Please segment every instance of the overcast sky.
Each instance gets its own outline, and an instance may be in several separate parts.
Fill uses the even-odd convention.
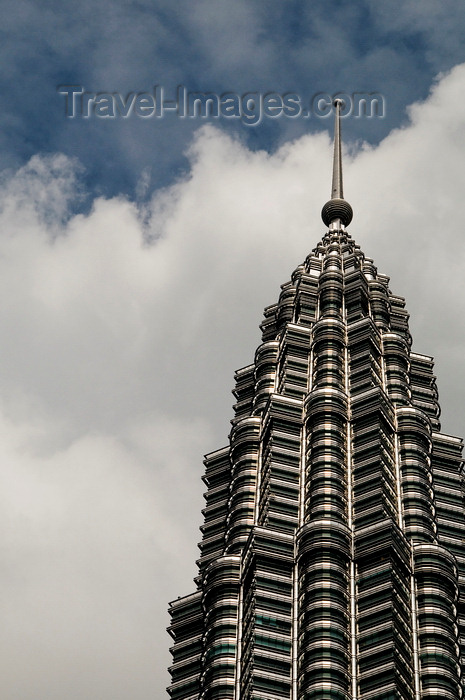
[[[253,361],[263,307],[278,300],[279,288],[325,233],[319,213],[330,192],[332,120],[318,116],[266,118],[254,126],[239,118],[126,117],[66,116],[65,97],[56,86],[71,84],[93,93],[152,93],[157,84],[173,97],[179,85],[192,92],[297,94],[309,103],[315,93],[377,92],[385,98],[385,118],[343,119],[345,195],[355,211],[349,232],[391,281],[392,292],[406,296],[416,351],[435,356],[444,432],[465,435],[465,280],[464,167],[465,145],[465,6],[462,0],[387,1],[244,2],[116,0],[95,2],[2,0],[0,147],[0,697],[9,700],[152,700],[165,697],[170,640],[166,633],[168,600],[192,592],[201,520],[203,455],[226,444],[232,410],[233,371]]]

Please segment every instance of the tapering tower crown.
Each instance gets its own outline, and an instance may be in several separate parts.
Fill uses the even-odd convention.
[[[342,159],[341,154],[340,119],[340,109],[343,104],[342,99],[336,99],[334,103],[335,109],[334,153],[333,162],[333,172],[331,198],[323,207],[321,214],[323,221],[328,228],[331,224],[335,223],[337,229],[341,223],[345,227],[351,222],[353,215],[352,207],[343,197]]]
[[[351,206],[343,199],[339,116],[340,104],[336,103],[336,118],[332,197],[322,210],[328,232],[282,287],[278,302],[265,309],[262,340],[251,363],[236,372],[234,416],[228,444],[205,457],[206,502],[196,591],[172,602],[170,632],[174,641],[170,700],[446,700],[465,700],[465,520],[462,439],[440,433],[440,411],[432,358],[412,351],[405,300],[390,291],[389,282],[344,229],[353,216]]]

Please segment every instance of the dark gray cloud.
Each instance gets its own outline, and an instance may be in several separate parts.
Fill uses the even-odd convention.
[[[150,191],[183,175],[188,165],[183,153],[200,121],[169,116],[159,119],[65,119],[64,98],[55,91],[58,84],[79,84],[90,91],[150,91],[156,83],[173,93],[180,83],[191,91],[261,91],[296,92],[308,99],[317,92],[379,91],[386,97],[387,111],[385,120],[347,119],[346,138],[378,142],[394,127],[406,122],[405,105],[426,96],[433,76],[465,59],[461,38],[465,23],[465,10],[461,0],[421,3],[336,2],[288,3],[272,0],[266,3],[219,3],[206,0],[199,2],[148,2],[102,1],[97,5],[87,0],[63,3],[53,0],[38,4],[31,0],[4,0],[2,7],[2,41],[0,45],[2,106],[0,113],[0,163],[5,167],[21,165],[38,150],[78,155],[85,168],[86,182],[94,192],[135,194],[142,170],[150,174]],[[265,148],[272,151],[283,143],[306,132],[324,129],[329,125],[324,119],[268,119],[256,127],[222,118],[217,125],[231,133],[238,133],[252,149]]]

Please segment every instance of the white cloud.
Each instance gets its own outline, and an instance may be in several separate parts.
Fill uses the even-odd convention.
[[[67,204],[78,191],[74,164],[63,157],[37,158],[2,185],[0,223],[0,538],[1,562],[0,695],[11,700],[105,699],[140,700],[164,695],[169,641],[165,633],[167,601],[191,590],[200,521],[202,454],[223,445],[227,437],[234,369],[251,361],[259,340],[258,327],[263,307],[277,299],[280,286],[325,232],[318,214],[330,191],[331,145],[327,135],[309,135],[271,155],[251,151],[217,130],[201,130],[190,151],[190,177],[157,194],[144,212],[127,199],[95,200],[91,213],[67,218]],[[465,251],[462,218],[465,107],[456,97],[464,92],[465,72],[463,65],[441,80],[425,104],[412,107],[412,125],[391,134],[376,149],[366,148],[345,161],[345,192],[356,213],[350,232],[383,271],[391,275],[393,292],[406,295],[417,350],[437,356],[445,429],[464,433],[460,410],[464,395],[463,267]]]
[[[150,414],[120,435],[87,434],[67,447],[43,457],[28,449],[28,430],[2,420],[1,426],[0,475],[1,585],[1,615],[2,695],[10,699],[80,697],[96,700],[107,697],[150,697],[154,688],[167,682],[168,638],[163,632],[167,622],[166,605],[175,595],[172,583],[178,573],[180,560],[184,562],[185,571],[194,576],[192,546],[186,546],[182,523],[187,514],[196,518],[200,487],[197,472],[191,468],[191,455],[199,454],[208,435],[201,420],[188,423]],[[183,484],[179,499],[173,500],[175,484]]]

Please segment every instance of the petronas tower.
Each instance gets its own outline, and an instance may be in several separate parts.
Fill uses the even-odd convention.
[[[173,700],[460,700],[465,656],[465,518],[461,439],[441,433],[438,398],[432,358],[412,351],[404,299],[390,292],[389,281],[362,252],[346,229],[352,218],[351,206],[343,199],[339,115],[337,102],[332,195],[321,213],[328,232],[282,288],[278,303],[266,308],[262,325],[263,337],[252,364],[236,372],[235,412],[228,446],[206,456],[206,503],[195,592],[172,603],[170,633],[174,640],[169,694]]]

